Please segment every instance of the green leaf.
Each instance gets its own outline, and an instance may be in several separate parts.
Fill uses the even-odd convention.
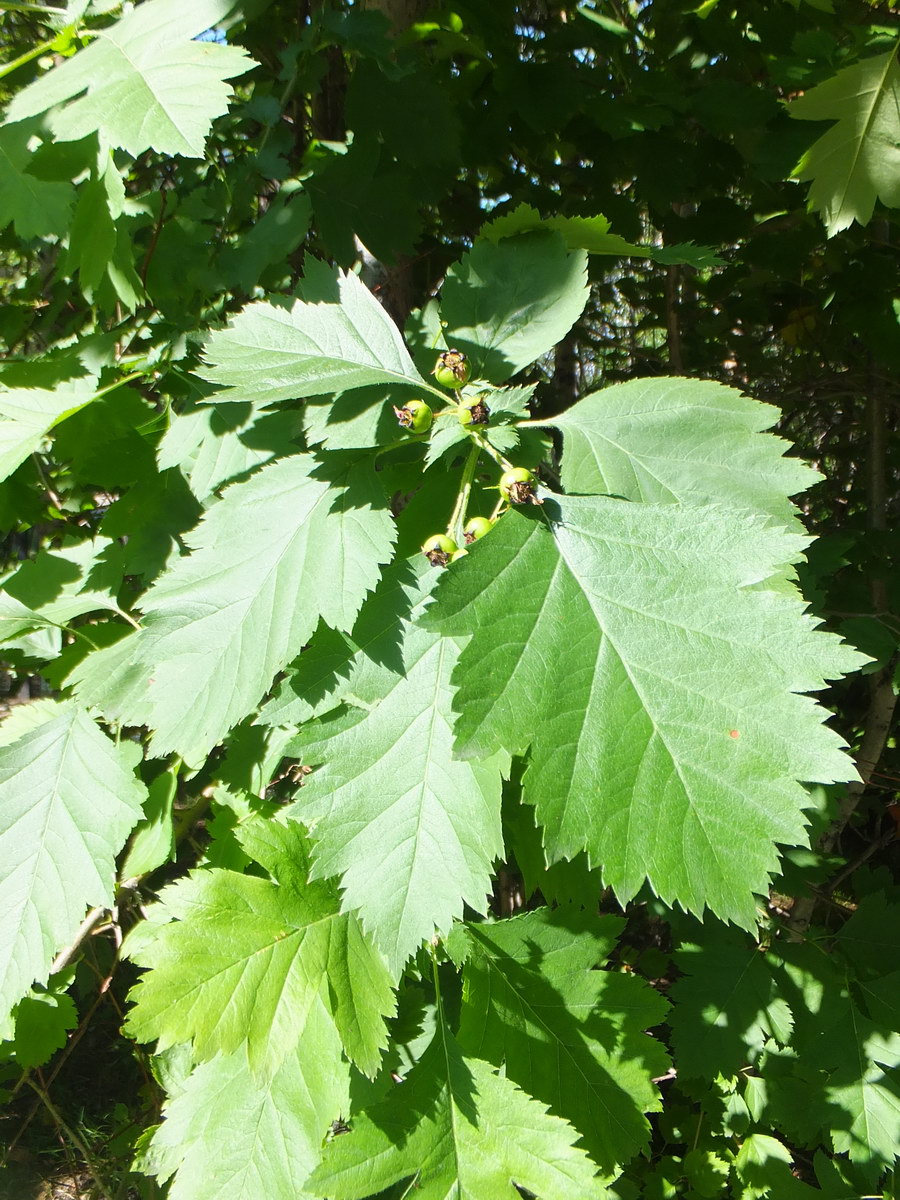
[[[689,1151],[684,1159],[684,1167],[685,1175],[694,1191],[700,1197],[716,1197],[721,1195],[727,1181],[730,1170],[729,1164],[724,1158],[710,1150],[696,1148]]]
[[[60,707],[58,700],[43,697],[14,705],[0,723],[0,747],[8,746],[44,724],[55,719],[58,715]]]
[[[99,303],[102,285],[110,283],[117,300],[131,312],[145,299],[142,282],[136,273],[130,239],[123,244],[121,219],[126,205],[125,184],[110,152],[103,147],[100,152],[90,180],[81,186],[73,220],[69,229],[68,247],[64,261],[64,269],[73,276],[77,271],[82,292],[91,303]]]
[[[379,383],[404,384],[437,391],[420,377],[394,323],[357,276],[338,272],[335,302],[296,301],[288,308],[260,301],[246,307],[236,315],[227,329],[214,332],[206,347],[207,368],[198,374],[224,390],[215,396],[215,402],[249,401],[262,405]]]
[[[550,350],[568,333],[583,311],[589,294],[586,272],[587,257],[582,250],[569,251],[562,234],[537,231],[494,243],[481,237],[459,263],[449,269],[442,290],[441,309],[447,343],[467,353],[473,362],[473,374],[499,384]]]
[[[145,585],[158,576],[167,566],[171,567],[178,563],[184,550],[184,536],[197,523],[203,511],[180,472],[170,470],[143,477],[108,508],[100,527],[103,534],[120,540],[117,559],[123,574],[141,576]]]
[[[662,1104],[651,1077],[665,1074],[670,1064],[663,1048],[644,1035],[642,1030],[661,1021],[667,1008],[665,1001],[636,977],[593,969],[613,950],[623,921],[570,908],[551,910],[544,908],[511,920],[467,926],[472,949],[463,971],[463,1004],[458,1039],[463,1050],[505,1067],[507,1077],[580,1130],[584,1146],[608,1179],[649,1140],[650,1127],[643,1112],[658,1111]]]
[[[221,264],[227,280],[235,279],[243,291],[250,292],[258,283],[263,273],[270,265],[284,263],[300,244],[308,231],[311,214],[309,197],[303,192],[290,196],[281,195],[273,201],[235,248],[227,248],[222,257]]]
[[[147,802],[144,807],[144,819],[136,828],[120,872],[120,879],[127,880],[148,874],[175,857],[175,830],[173,816],[173,807],[177,789],[177,773],[171,769],[160,773],[149,786]]]
[[[379,384],[359,388],[327,398],[321,403],[310,401],[304,407],[303,415],[304,429],[310,444],[323,446],[330,450],[366,449],[394,443],[405,434],[397,419],[394,406],[400,407],[413,397],[409,392],[399,392]]]
[[[13,1012],[15,1023],[15,1034],[10,1047],[20,1068],[25,1069],[47,1063],[54,1053],[66,1044],[67,1035],[78,1023],[78,1014],[74,1001],[67,993],[33,991],[18,1002]]]
[[[782,993],[791,999],[796,1025],[790,1046],[799,1059],[793,1071],[798,1083],[796,1095],[803,1095],[803,1118],[825,1131],[836,1153],[848,1153],[851,1161],[877,1174],[895,1160],[900,1128],[900,1035],[896,1027],[896,1001],[885,1009],[871,1008],[871,1017],[860,1004],[860,994],[870,1004],[874,985],[851,983],[839,959],[832,959],[811,943],[794,945],[782,943],[778,949],[784,965],[780,975]]]
[[[65,383],[53,390],[30,388],[0,388],[0,479],[5,479],[32,453],[40,448],[44,438],[52,427],[94,400],[96,393],[95,379],[87,378]]]
[[[262,414],[248,405],[201,405],[174,417],[159,444],[158,461],[161,471],[176,467],[181,469],[193,494],[203,503],[219,488],[275,458],[295,453],[300,432],[299,414],[289,410]]]
[[[479,236],[494,243],[530,231],[549,231],[561,234],[569,250],[581,249],[591,253],[647,257],[650,248],[639,247],[610,232],[610,221],[601,214],[590,217],[572,217],[559,215],[543,218],[536,208],[523,203],[482,227]]]
[[[452,759],[453,733],[450,676],[459,654],[455,644],[403,622],[401,637],[402,674],[376,667],[373,691],[367,695],[366,677],[355,676],[354,693],[367,707],[347,707],[303,729],[291,748],[309,764],[323,763],[300,790],[294,811],[313,828],[313,877],[341,876],[346,908],[358,908],[363,922],[398,973],[411,953],[436,930],[446,932],[465,904],[484,912],[493,860],[503,852],[500,825],[501,759],[465,763]],[[431,571],[424,586],[434,581]]]
[[[770,514],[788,523],[795,519],[795,510],[788,497],[813,485],[822,477],[797,459],[783,457],[790,443],[766,432],[779,418],[778,410],[713,381],[667,378],[629,381],[588,395],[551,422],[564,433],[562,480],[567,492],[608,494],[651,503],[717,504]]]
[[[200,1065],[164,1108],[164,1120],[139,1160],[140,1168],[164,1181],[176,1174],[167,1196],[172,1200],[258,1200],[262,1197],[316,1200],[302,1185],[320,1157],[322,1141],[330,1123],[347,1110],[348,1072],[340,1057],[340,1047],[320,1008],[313,1008],[308,1012],[303,1052],[292,1051],[272,1079],[259,1079],[251,1072],[244,1049]]]
[[[545,230],[561,233],[569,250],[581,249],[594,254],[648,258],[663,264],[686,264],[699,269],[722,265],[724,261],[709,247],[687,243],[663,247],[649,245],[641,246],[630,243],[618,235],[610,232],[610,220],[599,214],[592,217],[553,216],[543,219],[537,209],[525,203],[482,226],[479,236],[493,242],[528,231]],[[582,8],[578,11],[587,16],[589,12]],[[591,14],[592,19],[600,19]]]
[[[175,750],[191,762],[199,761],[232,726],[254,709],[270,686],[274,675],[298,654],[322,618],[337,629],[351,629],[362,600],[378,579],[379,565],[389,559],[393,527],[369,464],[342,466],[342,475],[330,481],[308,456],[297,456],[268,465],[244,483],[232,485],[187,540],[194,553],[181,559],[147,591],[140,604],[147,616],[141,631],[90,657],[72,673],[82,698],[126,723],[146,725],[155,731],[150,748],[156,756]]]
[[[900,968],[900,895],[892,898],[884,893],[876,892],[863,898],[852,916],[839,930],[834,939],[834,946],[841,951],[861,974],[874,971],[881,975],[890,970]]]
[[[42,180],[27,172],[27,168],[32,157],[28,144],[35,131],[35,122],[30,121],[0,126],[0,229],[12,222],[19,238],[23,240],[62,234],[68,223],[74,199],[74,188],[67,182]]]
[[[594,11],[589,5],[582,3],[577,6],[576,11],[582,16],[609,32],[619,37],[630,38],[631,34],[627,26],[621,23]]]
[[[768,1135],[755,1133],[743,1140],[734,1161],[734,1170],[743,1187],[738,1194],[742,1200],[767,1200],[771,1197],[787,1200],[815,1200],[819,1193],[801,1182],[792,1173],[793,1160],[789,1150],[778,1140]]]
[[[4,591],[0,589],[0,641],[9,644],[15,640],[15,645],[25,648],[21,635],[30,635],[39,630],[44,630],[48,640],[42,643],[47,657],[52,658],[58,655],[61,643],[56,623],[29,608]],[[27,644],[32,643],[29,636]]]
[[[683,975],[670,990],[675,1005],[669,1017],[678,1072],[681,1077],[715,1078],[716,1074],[731,1076],[755,1061],[770,1036],[782,1044],[789,1042],[793,1024],[791,1010],[769,968],[765,954],[744,935],[706,923],[702,943],[683,946],[676,957]]]
[[[333,711],[346,699],[363,708],[372,708],[379,702],[385,690],[404,669],[398,638],[398,624],[408,619],[412,605],[422,598],[417,578],[431,568],[418,555],[414,565],[398,557],[384,572],[374,592],[364,603],[350,636],[321,625],[272,697],[261,710],[255,724],[296,726]]]
[[[233,6],[233,0],[194,0],[187,6],[179,0],[147,0],[104,31],[94,43],[42,75],[14,96],[7,111],[6,124],[51,111],[46,122],[58,141],[73,141],[97,131],[108,145],[125,149],[135,158],[149,148],[163,154],[202,158],[212,120],[226,111],[230,92],[224,80],[240,75],[256,65],[242,49],[191,39],[218,23]]]
[[[812,209],[821,213],[830,237],[857,221],[864,226],[872,218],[876,198],[889,207],[900,207],[900,71],[896,46],[888,53],[867,58],[846,68],[790,103],[788,111],[796,119],[818,121],[830,120],[836,123],[805,152],[795,170],[795,178],[811,181],[809,204]]]
[[[602,1197],[605,1193],[583,1151],[573,1146],[578,1133],[477,1058],[466,1058],[442,1021],[430,1046],[405,1082],[354,1122],[350,1133],[337,1136],[326,1148],[323,1161],[305,1185],[316,1195],[332,1200],[362,1200],[402,1180],[412,1181],[404,1191],[422,1200],[519,1200],[522,1187],[544,1200]]]
[[[821,689],[824,680],[857,667],[860,656],[817,628],[799,596],[786,585],[777,592],[757,586],[799,555],[803,538],[730,511],[572,496],[547,499],[540,514],[511,512],[443,578],[426,623],[450,635],[472,635],[456,672],[457,751],[465,756],[531,750],[523,788],[544,827],[548,863],[584,850],[623,902],[635,895],[647,878],[660,898],[700,913],[706,905],[717,915],[752,928],[757,920],[753,892],[764,892],[778,861],[775,845],[802,842],[807,794],[798,782],[852,777],[853,769],[836,734],[821,726],[826,713],[797,692]]]
[[[308,1043],[310,1023],[340,1045],[365,1073],[375,1075],[387,1037],[384,1018],[394,1012],[393,992],[384,962],[364,937],[355,916],[340,913],[337,891],[331,883],[305,884],[308,865],[305,833],[298,824],[281,825],[269,820],[246,827],[240,840],[246,852],[271,869],[276,881],[219,869],[198,871],[163,890],[149,930],[142,929],[130,957],[148,970],[131,995],[136,1004],[128,1016],[128,1030],[141,1042],[158,1038],[160,1051],[191,1038],[196,1061],[234,1052],[246,1041],[250,1070],[272,1077],[303,1038],[304,1057],[312,1058],[326,1050]]]
[[[705,270],[710,268],[724,265],[725,261],[709,246],[697,245],[692,242],[674,244],[663,247],[648,247],[649,257],[655,262],[665,265],[687,265],[697,270]]]
[[[81,708],[70,702],[58,705],[56,714],[0,750],[0,968],[0,1015],[28,992],[33,982],[46,983],[53,956],[73,938],[88,906],[113,904],[115,858],[139,816],[145,791],[128,767],[123,753],[100,730]]]
[[[256,718],[256,724],[267,726],[285,726],[298,725],[331,711],[341,703],[349,685],[352,661],[359,651],[349,636],[321,624],[295,665],[277,687]]]
[[[58,547],[44,549],[22,563],[17,570],[4,581],[4,588],[9,597],[34,611],[38,624],[67,625],[77,617],[95,611],[123,612],[116,599],[116,594],[121,584],[121,574],[111,553],[116,547],[110,539],[99,537],[76,542],[66,541]]]
[[[847,1153],[852,1162],[871,1165],[879,1173],[893,1164],[896,1158],[900,1128],[900,1034],[894,1032],[886,1035],[851,1004],[843,1022],[829,1031],[830,1035],[841,1040],[832,1055],[837,1064],[824,1089],[810,1095],[812,1111],[831,1132],[831,1141],[836,1154]],[[846,1114],[846,1120],[840,1120],[836,1112]]]

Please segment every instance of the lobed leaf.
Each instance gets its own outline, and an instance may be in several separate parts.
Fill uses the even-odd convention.
[[[397,973],[411,953],[437,930],[447,931],[466,903],[483,912],[494,859],[503,851],[500,829],[501,759],[493,758],[483,763],[454,761],[450,676],[459,654],[455,644],[404,623],[402,631],[402,673],[375,667],[372,693],[367,694],[366,676],[354,675],[354,690],[370,707],[347,707],[301,730],[291,749],[311,765],[321,763],[299,793],[293,810],[310,826],[314,842],[313,877],[341,876],[345,906],[356,910]]]
[[[677,1069],[683,1077],[713,1078],[718,1073],[731,1077],[756,1060],[768,1039],[773,1037],[781,1044],[789,1043],[793,1022],[790,1006],[780,993],[763,951],[745,936],[707,923],[703,943],[684,945],[676,957],[683,975],[670,990],[674,1005],[670,1018]]]
[[[277,673],[299,653],[321,618],[337,629],[350,630],[366,592],[377,583],[380,565],[389,559],[394,528],[369,465],[342,464],[339,477],[330,479],[305,455],[269,464],[245,482],[231,486],[188,538],[193,553],[179,561],[146,592],[140,604],[147,615],[143,628],[110,648],[91,655],[72,675],[82,698],[128,724],[146,725],[155,730],[150,749],[157,755],[175,750],[191,761],[199,761],[234,725],[256,707]]]
[[[845,68],[790,103],[787,111],[796,119],[818,121],[831,120],[836,123],[805,152],[793,173],[797,179],[811,181],[809,205],[822,215],[829,237],[857,222],[864,226],[871,219],[876,199],[890,207],[900,206],[900,69],[897,45],[888,53],[870,57]]]
[[[336,888],[326,883],[306,885],[307,849],[301,826],[268,821],[261,830],[249,825],[241,839],[246,851],[271,866],[275,881],[218,869],[198,871],[163,890],[149,929],[142,930],[130,957],[148,970],[132,994],[135,1004],[128,1017],[128,1031],[141,1042],[158,1038],[160,1051],[191,1038],[196,1061],[236,1052],[245,1042],[251,1071],[272,1078],[308,1033],[310,1022],[320,1031],[330,1026],[347,1055],[368,1075],[376,1073],[387,1038],[384,1019],[394,1010],[393,992],[384,962],[363,936],[356,916],[340,913]],[[304,1046],[304,1054],[314,1054],[312,1046]]]
[[[628,1160],[648,1142],[651,1127],[642,1113],[661,1109],[660,1096],[651,1079],[665,1074],[669,1064],[664,1048],[643,1034],[644,1029],[661,1021],[668,1005],[638,978],[595,969],[614,947],[623,924],[620,919],[569,908],[543,909],[510,920],[466,926],[471,947],[463,971],[463,1002],[458,1039],[463,1050],[505,1067],[508,1077],[580,1131],[584,1146],[609,1180],[615,1177],[618,1165]]]
[[[214,397],[216,402],[250,401],[259,405],[358,388],[373,384],[403,384],[435,391],[419,374],[394,323],[364,284],[352,273],[338,272],[333,300],[326,301],[296,300],[290,308],[257,301],[238,313],[227,328],[213,333],[206,347],[207,368],[199,372],[203,378],[224,389]]]
[[[341,1061],[339,1043],[319,1007],[309,1011],[303,1030],[304,1052],[292,1051],[273,1077],[260,1079],[251,1071],[244,1048],[199,1065],[164,1108],[164,1120],[139,1158],[141,1170],[157,1176],[162,1183],[175,1176],[167,1195],[173,1200],[258,1200],[262,1197],[289,1197],[293,1200],[315,1200],[314,1195],[302,1189],[305,1180],[319,1159],[322,1140],[329,1126],[348,1108],[348,1068]]]
[[[74,936],[88,906],[114,903],[115,859],[140,814],[145,791],[127,764],[125,754],[104,735],[82,707],[68,701],[41,712],[41,723],[26,729],[17,740],[0,747],[0,1014],[4,1015],[35,983],[47,981],[52,958]]]
[[[351,1133],[336,1137],[325,1149],[323,1161],[307,1182],[307,1189],[330,1200],[362,1200],[403,1179],[420,1200],[518,1200],[524,1187],[543,1200],[602,1197],[606,1194],[584,1152],[573,1145],[578,1135],[568,1123],[548,1114],[545,1108],[479,1059],[465,1057],[442,1020],[430,1046],[401,1087],[354,1121]]]
[[[765,432],[778,420],[778,410],[713,381],[667,378],[629,381],[588,395],[550,423],[564,433],[562,481],[567,492],[606,494],[651,503],[717,504],[770,514],[786,522],[795,521],[795,510],[788,497],[813,485],[822,477],[797,459],[783,457],[790,443]]]
[[[26,241],[36,237],[59,236],[65,230],[70,217],[75,193],[72,184],[68,182],[43,180],[27,171],[32,155],[27,147],[35,131],[35,122],[25,121],[0,127],[0,228],[12,223],[19,238]]]
[[[456,672],[457,751],[467,758],[507,751],[531,754],[523,782],[525,799],[535,804],[549,863],[585,850],[623,903],[635,895],[646,878],[661,898],[700,913],[705,908],[747,927],[755,926],[755,892],[763,892],[777,864],[776,842],[801,843],[807,794],[798,780],[834,780],[854,775],[840,738],[821,724],[826,714],[802,693],[859,665],[860,655],[817,628],[796,591],[781,581],[777,592],[758,585],[800,555],[802,537],[723,510],[629,503],[607,497],[548,497],[540,514],[511,512],[442,579],[425,624],[451,636],[471,635]]]
[[[17,92],[7,109],[6,125],[50,111],[46,122],[58,141],[74,141],[98,131],[104,143],[127,150],[134,158],[150,148],[162,154],[202,158],[212,120],[226,111],[231,89],[223,81],[245,73],[256,65],[242,49],[196,39],[197,35],[216,25],[234,7],[233,0],[193,0],[187,5],[178,0],[146,0],[110,27],[98,32],[96,41]]]
[[[583,311],[590,292],[586,274],[587,259],[585,251],[568,249],[561,233],[538,231],[495,242],[479,238],[468,253],[448,271],[441,293],[441,318],[446,324],[444,336],[448,344],[465,352],[473,363],[473,374],[499,384],[543,355],[567,334]]]
[[[55,425],[87,405],[96,397],[95,379],[87,378],[60,385],[54,390],[31,388],[0,388],[0,479],[6,479],[30,454],[39,449],[44,438]]]

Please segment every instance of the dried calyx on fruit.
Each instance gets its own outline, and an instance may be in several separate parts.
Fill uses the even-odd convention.
[[[402,408],[394,406],[393,410],[400,425],[414,434],[423,434],[428,432],[432,424],[433,418],[433,411],[423,400],[416,399],[408,401]]]
[[[456,349],[450,349],[440,354],[433,370],[437,382],[443,386],[451,388],[460,388],[467,382],[470,376],[470,366],[466,354]]]
[[[433,566],[446,566],[458,548],[455,542],[444,534],[434,534],[423,543],[422,550]]]
[[[464,530],[464,537],[466,544],[470,544],[484,536],[493,528],[493,522],[488,518],[482,516],[478,516],[470,519],[466,524]]]
[[[519,504],[530,503],[538,505],[543,503],[535,494],[536,479],[531,471],[522,467],[517,467],[507,471],[502,475],[499,486],[500,493],[513,504]]]
[[[477,397],[460,400],[460,406],[457,413],[460,424],[464,426],[481,426],[489,424],[490,410],[482,397]]]

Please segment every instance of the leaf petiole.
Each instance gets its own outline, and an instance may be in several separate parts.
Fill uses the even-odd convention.
[[[505,471],[514,470],[514,465],[508,459],[493,447],[481,433],[473,432],[469,436]]]

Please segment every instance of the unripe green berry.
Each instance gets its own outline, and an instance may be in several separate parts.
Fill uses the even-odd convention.
[[[459,548],[455,550],[451,556],[450,561],[454,562],[468,554],[468,551],[464,548]]]
[[[535,493],[535,477],[531,471],[522,467],[517,467],[507,471],[502,475],[499,486],[500,493],[513,504],[522,504],[526,503],[541,504]]]
[[[433,415],[432,409],[423,401],[419,399],[414,399],[409,401],[401,408],[394,406],[394,411],[399,424],[413,434],[426,434],[432,425]]]
[[[489,424],[490,410],[480,397],[461,399],[457,414],[459,422],[464,426],[482,426]]]
[[[451,349],[440,354],[434,369],[433,373],[438,383],[442,386],[457,389],[461,387],[468,381],[470,374],[470,366],[466,356],[462,351]]]
[[[430,536],[422,545],[422,550],[433,566],[446,566],[458,548],[455,542],[444,534],[439,533]]]
[[[470,519],[466,524],[464,531],[464,535],[466,544],[470,544],[484,536],[493,528],[493,522],[488,518],[482,516],[478,516]]]

